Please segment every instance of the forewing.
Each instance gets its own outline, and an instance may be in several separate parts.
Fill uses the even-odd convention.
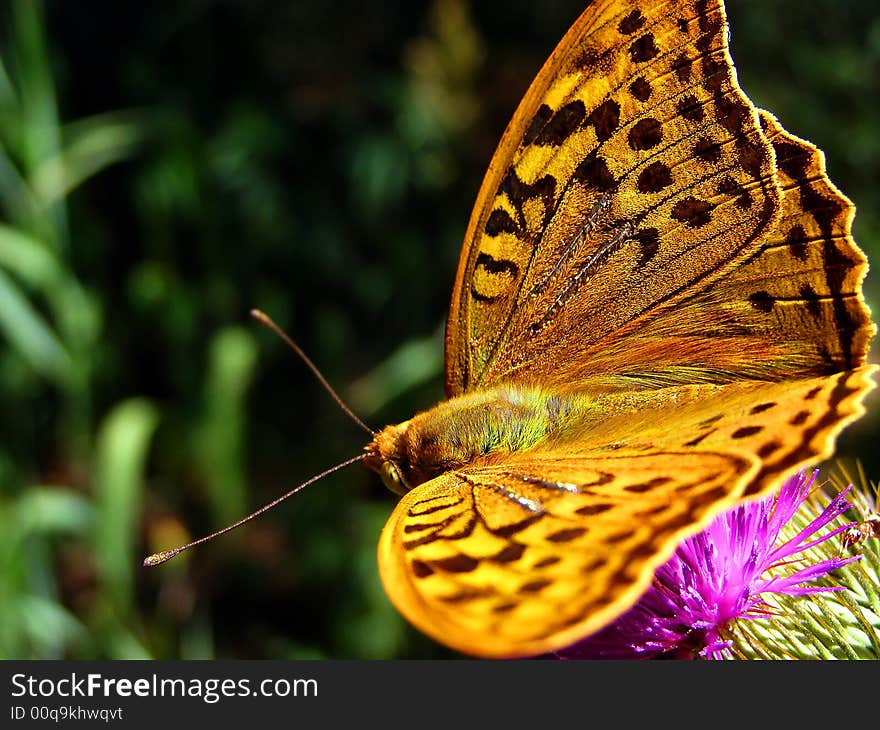
[[[770,113],[760,112],[763,128],[774,149],[783,196],[780,217],[762,240],[760,251],[717,283],[711,297],[712,304],[726,309],[750,336],[765,340],[765,349],[765,367],[783,373],[798,366],[800,374],[852,369],[865,364],[870,339],[876,330],[863,297],[862,284],[868,269],[867,259],[851,236],[855,207],[828,179],[823,153],[808,142],[786,132]]]
[[[777,216],[779,196],[771,147],[762,133],[756,112],[738,87],[726,43],[727,26],[720,0],[645,2],[624,1],[592,3],[555,50],[526,95],[504,135],[484,181],[466,235],[447,326],[446,353],[446,389],[450,396],[512,378],[544,382],[551,371],[574,381],[588,375],[589,361],[583,354],[655,308],[705,286],[726,267],[749,253]]]
[[[656,568],[669,557],[682,538],[701,529],[713,516],[746,496],[762,495],[800,467],[830,454],[836,433],[863,412],[861,402],[871,386],[868,367],[856,372],[795,382],[691,386],[620,396],[608,401],[609,417],[579,443],[549,445],[541,451],[513,454],[441,476],[412,490],[399,503],[379,539],[379,567],[386,591],[400,611],[423,632],[462,652],[489,657],[528,656],[559,649],[603,627],[630,607],[648,586]]]
[[[759,250],[730,268],[707,289],[664,308],[607,338],[602,347],[583,352],[594,377],[613,374],[613,378],[662,384],[740,379],[776,380],[825,374],[858,367],[866,362],[869,343],[876,329],[861,290],[868,267],[867,259],[852,237],[853,204],[829,181],[822,153],[808,142],[786,132],[769,113],[761,111],[761,122],[776,156],[782,193],[781,216],[762,238]]]

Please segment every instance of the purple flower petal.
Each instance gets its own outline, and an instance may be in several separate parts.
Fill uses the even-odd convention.
[[[603,630],[556,654],[561,658],[685,658],[689,657],[722,658],[729,652],[730,643],[722,638],[722,633],[733,621],[766,618],[771,614],[761,594],[772,593],[796,596],[831,591],[837,588],[807,584],[853,561],[859,557],[828,559],[805,565],[803,553],[839,533],[844,527],[816,535],[848,508],[845,491],[833,499],[825,509],[793,537],[780,541],[780,533],[802,506],[814,486],[817,472],[808,475],[801,473],[787,480],[776,495],[739,506],[719,516],[702,532],[685,540],[666,564],[658,570],[651,586],[634,607]]]

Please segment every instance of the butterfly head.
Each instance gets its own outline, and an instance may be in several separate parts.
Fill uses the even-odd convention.
[[[388,426],[377,434],[373,440],[365,448],[367,455],[364,461],[367,466],[379,474],[384,484],[393,492],[402,496],[410,490],[413,485],[408,484],[404,476],[404,464],[408,461],[405,436],[409,424],[409,420],[400,424]]]

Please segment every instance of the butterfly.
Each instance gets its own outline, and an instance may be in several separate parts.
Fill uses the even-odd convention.
[[[522,99],[490,163],[467,229],[452,296],[445,338],[445,401],[403,423],[386,427],[367,445],[364,459],[401,498],[381,534],[377,550],[381,579],[392,602],[414,626],[452,649],[482,657],[527,657],[564,647],[604,627],[634,604],[679,542],[731,506],[767,494],[794,472],[831,454],[837,434],[864,412],[863,400],[873,386],[866,353],[875,328],[860,290],[868,262],[849,234],[855,207],[827,178],[822,152],[786,131],[771,113],[755,108],[739,87],[727,43],[728,28],[722,0],[595,0],[568,31]]]

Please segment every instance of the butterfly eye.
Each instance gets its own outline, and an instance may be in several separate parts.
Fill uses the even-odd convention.
[[[383,461],[380,473],[383,483],[393,492],[401,496],[405,495],[409,491],[409,487],[407,486],[398,466],[393,461]]]

